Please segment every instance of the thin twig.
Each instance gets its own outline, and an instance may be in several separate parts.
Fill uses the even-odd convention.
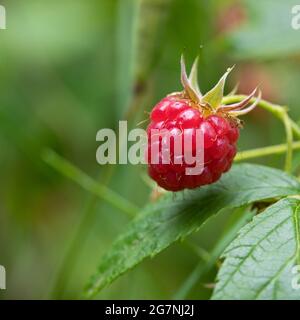
[[[46,163],[58,171],[63,175],[71,179],[82,187],[86,190],[92,193],[101,198],[116,208],[120,210],[125,213],[131,217],[134,217],[138,211],[138,208],[133,204],[114,191],[99,183],[94,180],[85,173],[71,163],[60,156],[52,150],[48,149],[43,153],[43,158]]]

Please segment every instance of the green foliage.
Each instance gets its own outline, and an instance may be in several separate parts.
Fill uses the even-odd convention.
[[[227,224],[229,224],[211,251],[204,265],[201,260],[174,295],[174,299],[183,299],[187,298],[191,291],[206,273],[214,267],[224,250],[230,243],[235,237],[238,231],[247,223],[252,219],[255,213],[255,210],[250,210],[247,205],[233,210],[228,208],[227,210],[230,214]]]
[[[294,265],[300,265],[300,226],[299,222],[300,216],[300,200],[289,198],[280,201],[271,206],[261,214],[254,218],[252,222],[243,227],[239,233],[238,237],[231,243],[225,251],[223,256],[225,260],[219,272],[217,285],[214,292],[213,299],[267,299],[271,300],[294,299],[300,299],[300,294],[292,285],[296,275],[292,272]]]
[[[220,106],[221,103],[223,98],[225,84],[227,77],[232,70],[232,68],[229,68],[221,78],[214,88],[213,88],[203,96],[203,101],[207,103],[215,109]]]
[[[178,194],[175,199],[170,193],[157,203],[147,206],[127,228],[114,244],[108,254],[104,256],[101,264],[88,289],[88,295],[92,296],[105,286],[146,258],[154,256],[176,241],[185,239],[189,235],[199,229],[208,218],[226,208],[233,208],[246,205],[256,201],[268,200],[276,198],[299,193],[300,185],[297,180],[278,170],[256,165],[243,164],[236,166],[217,183],[196,190]]]
[[[192,59],[199,54],[199,80],[203,92],[210,90],[228,66],[237,65],[225,94],[238,82],[245,85],[239,93],[247,94],[257,85],[262,85],[264,98],[288,106],[296,122],[300,116],[299,75],[299,32],[291,28],[291,9],[295,1],[263,0],[219,1],[177,0],[79,0],[27,1],[1,0],[7,11],[7,30],[0,30],[0,172],[1,176],[0,241],[0,264],[5,266],[10,277],[8,290],[0,292],[1,298],[7,299],[76,298],[99,264],[99,258],[104,255],[93,289],[99,289],[144,260],[134,271],[128,273],[100,292],[99,297],[104,299],[189,297],[195,299],[207,299],[212,291],[203,284],[214,283],[220,254],[235,237],[238,230],[248,222],[256,211],[250,210],[253,202],[271,200],[299,193],[298,181],[284,173],[264,167],[237,166],[216,185],[177,195],[166,194],[158,203],[148,205],[151,190],[140,177],[147,172],[143,166],[99,166],[95,160],[96,145],[95,134],[100,128],[116,128],[119,120],[128,118],[131,128],[148,118],[148,112],[157,101],[172,91],[181,90],[179,58],[183,52],[189,71]],[[265,113],[258,111],[246,118],[238,148],[247,152],[238,154],[236,160],[250,159],[272,167],[280,167],[287,145],[272,146],[263,151],[261,147],[284,142],[282,127]],[[235,17],[230,14],[240,5],[245,12],[246,21],[234,28],[224,27],[224,22],[234,22]],[[293,157],[293,173],[299,174],[299,152]],[[177,240],[189,236],[190,246],[185,246]],[[141,207],[145,207],[133,222],[128,222]],[[112,241],[123,232],[113,249],[109,251]],[[235,223],[231,223],[237,209],[241,214]],[[56,153],[40,154],[46,148],[54,149]],[[198,255],[199,251],[208,253],[207,261]],[[153,261],[145,258],[161,252]],[[292,148],[300,150],[299,142],[295,141]],[[279,235],[278,241],[293,234]],[[231,209],[245,203],[247,208]],[[258,213],[261,220],[268,211]],[[273,219],[280,219],[280,211]],[[242,76],[234,79],[242,70]],[[258,152],[263,158],[257,160]]]

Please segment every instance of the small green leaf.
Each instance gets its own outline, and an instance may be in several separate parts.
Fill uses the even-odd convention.
[[[233,208],[249,204],[255,201],[296,194],[300,192],[300,184],[296,179],[279,170],[257,165],[243,164],[234,166],[230,172],[224,175],[220,181],[214,184],[203,187],[193,191],[186,191],[175,195],[168,193],[158,202],[147,206],[127,227],[126,231],[116,240],[111,249],[103,258],[97,273],[89,284],[87,292],[88,296],[92,296],[96,294],[104,287],[148,257],[154,256],[176,241],[184,238],[193,232],[197,231],[208,218],[226,208]]]
[[[191,85],[200,97],[202,96],[199,86],[198,81],[198,65],[199,57],[197,57],[194,62],[189,76],[189,80],[191,84]]]
[[[227,77],[231,71],[232,71],[233,67],[232,68],[228,68],[224,75],[221,78],[214,88],[213,88],[202,97],[201,102],[204,102],[209,104],[212,108],[217,109],[221,104],[221,102],[223,98],[224,92],[224,88]]]
[[[187,76],[186,68],[184,58],[182,54],[181,59],[181,81],[184,88],[185,92],[189,97],[192,100],[197,103],[199,103],[201,98],[200,94],[196,91],[198,90],[194,88],[189,79]]]
[[[284,199],[271,206],[258,216],[251,222],[241,229],[239,236],[231,243],[224,253],[225,261],[218,274],[218,282],[213,295],[213,299],[262,299],[266,300],[287,299],[300,299],[300,291],[293,287],[293,282],[296,282],[299,277],[293,269],[296,265],[300,266],[300,226],[299,222],[300,218],[300,200],[291,198]]]

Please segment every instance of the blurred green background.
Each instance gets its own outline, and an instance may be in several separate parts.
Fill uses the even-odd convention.
[[[200,55],[200,84],[203,92],[212,86],[229,66],[236,65],[228,83],[227,93],[239,82],[239,93],[249,93],[259,84],[265,99],[289,106],[291,115],[297,122],[300,118],[299,73],[300,61],[300,32],[291,28],[291,9],[298,1],[260,0],[221,1],[208,0],[1,0],[0,4],[5,6],[7,14],[7,30],[0,30],[0,231],[0,264],[7,268],[7,291],[0,291],[0,299],[16,299],[77,298],[91,275],[95,272],[101,257],[129,220],[127,216],[98,197],[88,192],[46,163],[42,156],[45,148],[52,149],[103,185],[107,186],[141,208],[150,200],[151,189],[145,182],[145,167],[128,165],[101,166],[96,163],[96,132],[102,128],[117,128],[119,120],[128,120],[132,128],[148,117],[147,113],[157,101],[170,92],[180,90],[180,54],[184,53],[189,67],[196,55]],[[182,283],[201,259],[191,248],[179,242],[154,259],[146,261],[102,291],[98,298],[118,299],[171,298]],[[279,122],[263,110],[257,110],[243,119],[247,122],[238,145],[240,150],[284,142],[284,130]],[[191,240],[201,249],[209,251],[225,228],[231,212],[226,212],[208,222]],[[187,297],[196,299],[209,298],[217,267],[213,267],[202,278]],[[274,156],[259,161],[270,166],[282,167],[283,157]]]

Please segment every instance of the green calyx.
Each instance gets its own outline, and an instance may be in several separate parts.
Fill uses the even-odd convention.
[[[224,96],[224,89],[226,80],[229,74],[234,67],[228,68],[224,75],[220,79],[216,85],[209,91],[203,96],[199,88],[198,81],[198,58],[196,58],[193,64],[189,77],[187,75],[184,58],[182,55],[181,60],[181,81],[184,88],[184,94],[195,104],[200,108],[209,109],[211,113],[223,112],[229,115],[229,116],[236,117],[247,113],[254,109],[259,102],[261,98],[261,91],[258,95],[254,102],[250,103],[257,92],[257,88],[248,96],[242,101],[238,103],[230,105],[222,105],[222,100]]]

